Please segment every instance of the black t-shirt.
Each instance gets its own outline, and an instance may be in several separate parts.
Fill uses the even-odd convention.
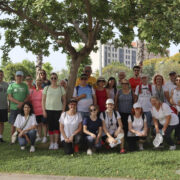
[[[99,127],[102,127],[102,122],[100,118],[98,116],[96,121],[93,121],[89,118],[91,117],[85,117],[83,122],[84,123],[82,124],[87,126],[87,130],[96,135],[98,134],[98,131]]]

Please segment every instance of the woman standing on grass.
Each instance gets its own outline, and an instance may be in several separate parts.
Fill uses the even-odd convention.
[[[38,128],[37,126],[38,131],[37,135],[36,142],[41,141],[43,142],[41,143],[46,143],[47,141],[47,120],[43,117],[42,102],[42,95],[43,91],[42,86],[42,81],[40,78],[36,80],[36,89],[33,89],[30,94],[30,100],[32,104],[34,112],[36,116],[36,120],[38,124]],[[42,139],[42,131],[43,129],[43,133],[44,137]]]
[[[60,126],[61,136],[61,140],[63,144],[64,148],[64,152],[67,154],[73,154],[74,152],[78,152],[79,150],[78,144],[79,144],[81,138],[80,134],[82,130],[82,119],[81,114],[77,112],[77,102],[75,99],[71,99],[68,105],[69,109],[68,111],[62,113],[62,114],[59,120]]]
[[[83,122],[83,131],[86,136],[87,145],[88,145],[87,155],[92,155],[93,150],[98,150],[101,146],[100,140],[102,133],[102,122],[100,118],[99,118],[97,114],[98,114],[98,107],[94,105],[91,105],[89,108],[90,112],[90,116],[85,118]]]
[[[32,105],[30,103],[26,102],[27,103],[24,103],[21,109],[21,111],[18,115],[15,121],[14,125],[19,133],[18,138],[19,143],[21,147],[21,150],[24,150],[26,145],[29,143],[30,145],[31,143],[30,152],[35,152],[35,147],[34,147],[36,136],[36,126],[37,128],[36,118],[34,114],[33,113]]]
[[[121,82],[122,89],[119,90],[116,96],[115,101],[116,108],[120,114],[121,115],[121,119],[123,124],[123,128],[125,135],[125,137],[127,137],[128,127],[128,118],[131,113],[131,111],[133,107],[134,98],[134,94],[130,87],[129,81],[125,79],[124,78]]]
[[[58,122],[61,115],[62,111],[65,111],[66,103],[65,91],[64,88],[58,85],[57,84],[58,77],[56,73],[51,73],[51,85],[44,88],[43,93],[42,103],[43,113],[44,118],[47,118],[47,121],[49,130],[50,144],[49,148],[50,150],[54,149],[55,150],[59,148],[58,146],[59,136],[59,122]]]
[[[122,134],[124,134],[123,128],[121,120],[121,117],[118,111],[114,111],[114,103],[113,99],[107,99],[106,103],[106,107],[107,107],[106,111],[101,113],[100,116],[100,117],[102,121],[102,125],[104,133],[103,132],[102,139],[104,143],[112,144],[116,144],[117,142],[116,138]],[[120,147],[120,154],[125,153],[124,144],[124,137],[120,138],[121,142]]]
[[[129,150],[132,151],[136,150],[136,146],[138,142],[139,148],[139,150],[144,150],[143,147],[143,143],[145,142],[147,134],[147,121],[146,117],[143,113],[142,107],[141,104],[137,103],[136,102],[133,106],[133,108],[132,115],[129,115],[128,120],[128,128],[129,130],[127,135],[128,137],[127,139],[129,147]]]
[[[154,97],[151,97],[152,110],[151,111],[155,128],[156,132],[156,134],[161,133],[161,135],[163,135],[165,140],[169,146],[169,150],[175,150],[176,148],[176,146],[173,141],[171,137],[173,131],[177,126],[179,122],[178,116],[172,111],[168,104],[164,103],[162,103],[156,96],[152,96]]]

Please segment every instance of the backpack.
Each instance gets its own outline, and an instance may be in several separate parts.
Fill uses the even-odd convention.
[[[114,109],[113,114],[114,114],[116,119],[117,119],[117,113]],[[105,119],[106,118],[106,114],[105,111],[101,113],[103,113],[103,118]]]
[[[152,96],[152,85],[150,84],[148,84],[148,88]],[[141,94],[142,90],[142,84],[140,84],[139,87],[138,94]]]
[[[79,85],[77,86],[76,87],[76,93],[78,97],[78,93],[80,86]],[[87,85],[91,90],[92,92],[92,86],[88,84]]]

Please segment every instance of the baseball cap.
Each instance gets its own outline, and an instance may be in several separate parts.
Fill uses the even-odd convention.
[[[73,98],[70,99],[68,104],[72,103],[76,103],[77,105],[77,100]]]
[[[134,110],[136,108],[142,108],[141,104],[139,103],[135,103],[133,106]]]
[[[112,99],[107,99],[106,102],[106,104],[114,104],[114,100]]]
[[[80,78],[87,78],[88,80],[88,76],[87,75],[83,73],[84,74],[81,74]]]
[[[141,74],[141,78],[145,77],[149,77],[148,76],[147,74]]]
[[[24,76],[23,72],[21,71],[17,71],[16,74],[16,76]]]

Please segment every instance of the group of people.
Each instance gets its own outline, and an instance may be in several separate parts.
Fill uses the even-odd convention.
[[[15,75],[15,82],[9,85],[3,81],[4,73],[0,69],[0,142],[4,142],[3,138],[4,122],[8,121],[11,125],[11,136],[13,137],[16,131],[18,135],[18,140],[21,150],[24,150],[27,144],[30,144],[30,152],[35,152],[35,142],[47,143],[48,139],[47,136],[49,136],[49,150],[55,150],[59,149],[59,140],[61,141],[66,154],[72,154],[79,151],[80,146],[86,148],[89,156],[94,152],[99,150],[103,145],[108,149],[119,145],[121,155],[127,151],[143,150],[143,143],[147,141],[147,138],[155,137],[157,134],[161,134],[164,140],[169,146],[170,150],[176,150],[176,144],[180,144],[180,127],[179,123],[180,113],[180,76],[173,71],[169,73],[170,80],[166,84],[163,76],[159,74],[154,76],[152,83],[150,85],[147,74],[142,74],[140,66],[134,66],[133,70],[134,76],[128,80],[124,71],[119,72],[118,81],[113,77],[110,77],[107,82],[104,77],[95,78],[91,76],[92,71],[90,66],[86,66],[82,75],[77,79],[73,95],[69,102],[66,102],[66,96],[67,80],[62,80],[59,84],[57,74],[52,72],[48,81],[46,71],[41,70],[34,84],[32,76],[26,76],[23,83],[24,75],[22,71],[17,71]],[[175,143],[172,133],[174,129],[176,142]],[[8,119],[8,107],[11,111]]]

